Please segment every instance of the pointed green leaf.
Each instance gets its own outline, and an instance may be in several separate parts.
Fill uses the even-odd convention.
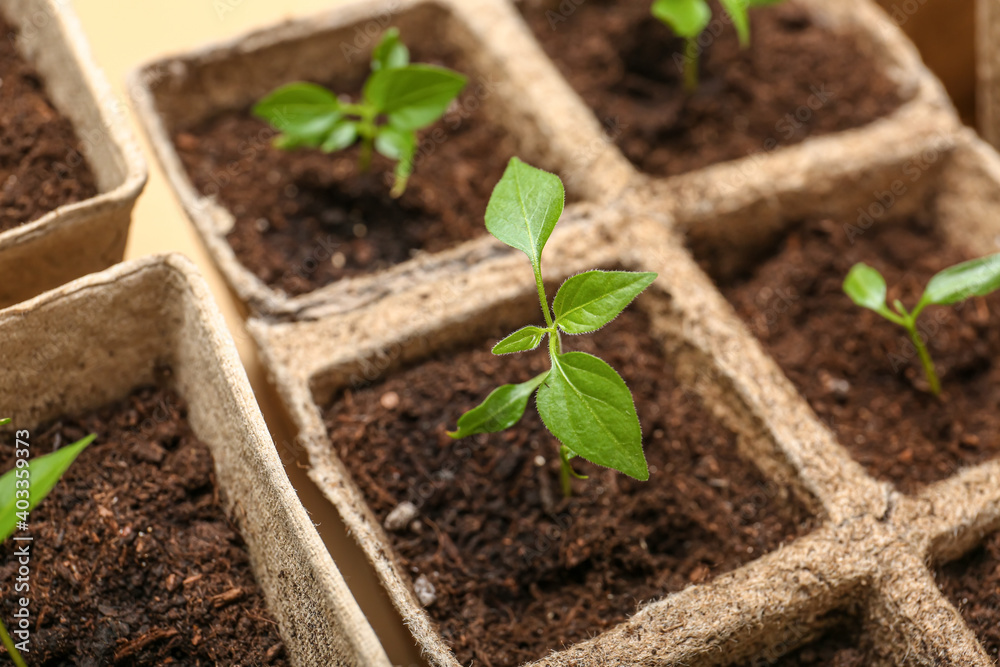
[[[387,69],[401,68],[409,64],[409,49],[400,41],[398,28],[391,28],[386,31],[381,40],[372,52],[371,71],[376,71]]]
[[[357,124],[352,121],[340,121],[328,134],[323,141],[321,147],[324,152],[334,152],[348,147],[354,144],[358,136]]]
[[[96,438],[92,434],[75,443],[62,448],[52,453],[32,459],[24,470],[28,470],[29,487],[28,512],[45,498],[80,453]],[[17,509],[16,484],[18,468],[15,467],[0,477],[0,542],[4,541],[14,532],[18,520],[16,516]]]
[[[932,304],[944,305],[956,303],[975,296],[985,296],[1000,288],[1000,253],[999,253],[957,264],[938,273],[929,281],[921,301],[921,306]]]
[[[711,20],[711,10],[706,0],[656,0],[653,4],[651,9],[653,16],[663,22],[669,27],[680,37],[691,39],[697,37],[705,28]]]
[[[748,11],[749,0],[720,0],[723,7],[726,12],[730,17],[737,32],[741,46],[745,47],[749,44],[750,38],[750,31]]]
[[[553,367],[546,381],[539,389],[536,401],[539,413],[548,429],[566,446],[578,455],[595,464],[611,468],[637,479],[647,481],[649,474],[642,447],[641,429],[630,391],[620,376],[608,364],[594,356],[580,352],[570,352],[553,358]]]
[[[300,145],[319,146],[326,136],[343,116],[342,105],[334,94],[325,88],[311,83],[297,82],[280,87],[268,95],[254,106],[253,114],[268,122],[283,134],[276,143],[282,148],[292,148]]]
[[[504,385],[496,389],[478,406],[462,415],[458,421],[456,430],[447,433],[453,438],[457,439],[480,433],[490,433],[504,430],[512,426],[521,419],[531,395],[549,374],[548,370],[525,383]]]
[[[538,348],[547,330],[534,326],[526,326],[516,331],[503,339],[494,346],[492,350],[493,354],[498,355],[528,351]]]
[[[596,270],[570,277],[564,282],[557,293],[553,305],[557,323],[562,330],[570,334],[578,334],[596,331],[613,320],[644,290],[655,280],[658,274],[621,271],[602,271]]]
[[[0,425],[4,425],[8,424],[13,420],[10,418],[2,418],[4,419],[0,419]]]
[[[558,176],[533,167],[515,157],[510,160],[503,176],[493,190],[486,212],[485,221],[488,231],[500,241],[527,254],[534,268],[540,267],[541,252],[561,215],[565,204],[565,190]]]
[[[364,88],[364,96],[367,101],[388,117],[390,124],[401,130],[415,130],[425,127],[440,118],[465,86],[467,78],[448,69],[427,65],[417,64],[399,68],[378,70],[368,79]]]
[[[843,282],[843,290],[852,301],[859,306],[873,310],[885,316],[894,316],[886,305],[887,287],[884,279],[878,271],[864,263],[857,263],[852,268]]]

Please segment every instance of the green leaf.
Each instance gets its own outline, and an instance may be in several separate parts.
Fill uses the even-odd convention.
[[[750,29],[748,13],[749,0],[720,0],[723,7],[732,20],[738,35],[741,47],[745,47],[749,45],[750,39]]]
[[[32,459],[24,470],[29,470],[29,485],[28,512],[45,498],[80,453],[96,438],[93,434],[75,443],[62,448],[52,453]],[[15,532],[17,521],[16,475],[18,468],[15,467],[0,477],[0,542],[4,541]]]
[[[864,263],[857,263],[852,268],[843,282],[843,290],[852,301],[859,306],[873,310],[883,315],[893,315],[886,305],[887,288],[885,280],[877,270]]]
[[[322,142],[321,147],[323,151],[329,153],[344,149],[354,144],[358,136],[358,130],[357,123],[353,121],[340,121],[328,134]]]
[[[538,390],[537,407],[545,425],[564,445],[583,458],[595,464],[611,468],[642,481],[648,480],[649,474],[642,447],[641,429],[630,391],[618,373],[602,360],[583,352],[571,352],[553,357],[553,367],[546,381]]]
[[[480,433],[489,433],[501,431],[511,427],[521,419],[526,408],[528,399],[549,374],[548,370],[525,383],[504,385],[496,389],[478,406],[462,415],[458,421],[457,429],[447,433],[453,438],[457,439]]]
[[[942,305],[953,304],[975,296],[985,296],[1000,288],[1000,252],[999,253],[957,264],[936,274],[928,283],[918,309],[925,305],[934,304]]]
[[[641,273],[622,271],[602,271],[596,270],[570,277],[564,282],[557,293],[553,305],[556,321],[561,329],[570,334],[578,334],[596,331],[613,320],[644,290],[656,279],[657,273]]]
[[[711,10],[706,0],[656,0],[653,4],[651,9],[653,16],[666,24],[680,37],[691,39],[697,37],[705,28],[711,20]]]
[[[565,190],[558,176],[533,167],[514,157],[510,161],[501,179],[493,190],[485,215],[485,223],[489,232],[500,241],[527,254],[536,270],[540,265],[541,252],[561,215],[565,204]]]
[[[8,424],[13,420],[10,418],[2,418],[4,419],[0,419],[0,425],[4,425]]]
[[[409,64],[409,49],[400,41],[398,28],[392,28],[386,31],[378,45],[374,49],[372,55],[371,68],[373,72],[385,69],[392,69],[404,67]]]
[[[284,135],[277,143],[282,148],[290,148],[300,145],[319,146],[325,137],[343,117],[342,105],[334,94],[325,88],[311,83],[298,82],[279,87],[256,104],[252,111],[254,115],[267,121]]]
[[[467,78],[450,70],[434,66],[417,64],[395,69],[385,69],[374,72],[364,86],[364,96],[367,101],[388,117],[389,123],[400,130],[414,130],[426,127],[441,117],[466,84]]]
[[[411,159],[416,145],[416,140],[413,132],[399,130],[391,126],[381,126],[375,139],[375,148],[381,154],[390,159],[395,160]]]
[[[537,348],[547,332],[546,330],[535,326],[526,326],[516,331],[503,339],[493,347],[492,352],[495,355],[499,355],[520,352],[529,351]]]

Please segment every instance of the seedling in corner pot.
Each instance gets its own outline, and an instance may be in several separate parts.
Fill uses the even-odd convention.
[[[933,305],[952,305],[975,296],[985,296],[1000,288],[1000,253],[958,264],[942,271],[932,277],[916,307],[909,312],[897,298],[893,303],[893,311],[886,306],[887,288],[883,276],[875,269],[863,263],[854,264],[844,281],[843,290],[858,305],[876,312],[888,320],[904,328],[908,333],[916,349],[932,392],[936,396],[941,394],[941,386],[933,362],[921,335],[917,329],[917,319],[926,306]]]
[[[76,458],[96,437],[91,435],[49,454],[28,460],[26,450],[21,454],[21,434],[17,432],[16,467],[0,477],[0,544],[15,533],[19,523],[27,524],[29,512],[46,497]],[[4,624],[0,620],[0,640],[14,663],[19,667],[25,667],[25,663]],[[0,426],[10,423],[10,418],[0,419]]]
[[[369,167],[373,150],[396,162],[394,185],[391,194],[397,198],[404,193],[412,169],[417,143],[416,131],[429,126],[440,118],[465,86],[467,78],[451,70],[426,64],[409,64],[409,49],[400,41],[398,29],[389,29],[372,53],[371,74],[364,84],[361,100],[355,103],[343,102],[333,91],[313,83],[297,82],[281,86],[254,105],[253,113],[281,132],[274,144],[283,150],[304,147],[318,148],[328,153],[348,148],[361,142],[360,167],[365,171]]]
[[[506,384],[493,391],[482,404],[460,416],[456,430],[448,434],[456,438],[508,429],[521,419],[531,396],[537,391],[536,406],[547,429],[560,441],[561,479],[563,494],[571,495],[571,477],[587,478],[574,472],[570,461],[577,456],[644,481],[650,476],[642,448],[640,425],[630,390],[614,369],[597,357],[581,352],[562,352],[561,333],[580,334],[596,331],[612,321],[656,278],[657,274],[619,271],[591,271],[568,278],[559,289],[550,310],[542,277],[541,262],[542,251],[561,215],[565,200],[564,186],[558,177],[513,158],[492,194],[486,213],[486,227],[490,233],[502,242],[527,254],[533,268],[538,296],[546,327],[525,326],[497,343],[492,350],[497,355],[534,350],[547,338],[551,369],[522,384]]]
[[[698,72],[699,46],[697,40],[711,20],[711,10],[707,0],[654,0],[651,11],[653,15],[668,26],[676,34],[685,40],[685,52],[683,56],[684,85],[687,92],[693,92],[698,86]],[[736,28],[741,46],[746,49],[750,42],[750,29],[748,9],[754,7],[775,4],[783,0],[720,0],[724,10]]]

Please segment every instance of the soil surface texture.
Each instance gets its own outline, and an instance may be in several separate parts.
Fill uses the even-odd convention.
[[[464,411],[476,406],[498,385],[524,381],[549,367],[546,350],[496,357],[490,351],[493,339],[470,348],[450,350],[367,388],[345,392],[324,412],[331,440],[381,522],[403,503],[411,502],[417,513],[401,522],[398,510],[390,522],[392,542],[422,601],[462,664],[507,667],[533,660],[589,637],[625,620],[640,604],[713,577],[756,558],[812,528],[810,514],[737,453],[736,437],[716,422],[695,396],[679,386],[644,313],[635,305],[596,335],[564,337],[564,346],[600,355],[626,379],[636,400],[651,477],[643,483],[577,459],[574,467],[591,479],[574,481],[574,497],[563,498],[559,484],[558,443],[544,428],[531,401],[522,421],[506,432],[453,441],[446,433]]]
[[[40,76],[19,54],[15,45],[17,33],[0,15],[0,110],[0,233],[39,218],[62,205],[83,201],[98,194],[95,178],[81,152],[82,146],[70,121],[58,112],[49,100]]]
[[[94,432],[98,438],[76,460],[49,496],[30,514],[31,555],[30,602],[32,628],[29,665],[129,666],[190,665],[289,665],[284,646],[251,571],[244,543],[223,512],[214,484],[213,460],[208,449],[189,429],[184,402],[171,391],[145,387],[117,404],[29,431],[33,458]],[[2,548],[0,580],[10,593],[19,568],[14,549],[25,543],[8,541]],[[14,462],[14,435],[0,441],[0,466],[8,470]],[[16,596],[9,594],[0,603],[5,622],[14,618]]]
[[[940,399],[931,394],[915,350],[904,330],[873,312],[854,305],[841,289],[844,278],[857,261],[877,268],[887,280],[889,303],[898,298],[909,308],[915,306],[929,279],[938,271],[973,257],[968,251],[949,245],[934,225],[927,220],[912,219],[901,223],[879,222],[851,241],[850,229],[841,221],[823,220],[803,224],[787,235],[773,255],[760,261],[750,274],[721,287],[744,321],[851,454],[879,479],[891,481],[906,494],[953,475],[960,467],[976,464],[1000,454],[1000,293],[949,307],[928,307],[918,320],[944,388]]]
[[[520,0],[520,10],[549,57],[593,111],[628,159],[644,172],[659,176],[675,175],[717,163],[788,146],[819,135],[860,127],[889,114],[902,103],[897,89],[852,35],[834,32],[815,21],[807,10],[794,1],[751,10],[751,44],[741,50],[735,30],[714,1],[712,22],[700,38],[705,44],[699,63],[701,83],[693,94],[684,90],[681,66],[685,43],[650,13],[650,0],[589,0],[583,4],[548,0]]]
[[[485,109],[496,102],[497,92],[489,79],[471,76],[464,92],[440,121],[421,132],[414,171],[404,195],[397,200],[390,196],[394,163],[376,154],[369,172],[359,171],[359,147],[329,154],[316,149],[277,150],[270,144],[276,132],[265,122],[252,116],[250,108],[223,113],[174,136],[177,150],[193,183],[203,195],[215,197],[235,218],[235,225],[227,238],[240,262],[263,282],[294,297],[347,277],[375,272],[410,259],[417,252],[439,252],[485,233],[484,215],[490,194],[516,150],[516,139],[486,116]],[[460,54],[446,43],[420,44],[417,36],[402,35],[412,50],[412,61],[464,70]],[[360,78],[316,82],[357,99],[367,72]]]

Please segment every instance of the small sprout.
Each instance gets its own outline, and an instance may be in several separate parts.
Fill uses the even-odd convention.
[[[577,456],[644,481],[650,476],[642,448],[641,429],[631,393],[619,374],[600,358],[581,352],[562,352],[561,333],[580,334],[596,331],[613,320],[656,279],[657,274],[619,271],[591,271],[568,278],[559,288],[550,311],[541,272],[541,253],[563,211],[565,195],[561,179],[513,158],[494,190],[486,212],[486,228],[497,239],[527,255],[533,268],[538,296],[546,326],[527,326],[509,335],[492,348],[495,355],[535,350],[547,336],[551,369],[525,382],[496,388],[482,404],[460,416],[456,430],[448,434],[455,438],[504,430],[519,422],[532,395],[537,391],[536,406],[547,429],[560,441],[561,481],[564,495],[571,495],[571,478],[587,479],[573,470],[571,460]]]
[[[303,146],[321,149],[328,153],[348,148],[361,141],[360,168],[365,171],[369,167],[373,150],[397,162],[392,196],[399,197],[404,193],[412,169],[417,143],[416,131],[429,126],[440,118],[465,86],[467,79],[454,71],[430,65],[409,63],[409,49],[400,41],[398,30],[394,28],[387,31],[372,53],[371,74],[363,86],[362,99],[356,103],[343,102],[333,91],[312,83],[294,82],[275,89],[254,106],[253,113],[281,132],[274,142],[277,147],[289,150]]]
[[[843,289],[855,304],[874,311],[907,331],[916,349],[932,392],[936,396],[941,394],[941,386],[931,358],[916,324],[917,317],[929,305],[951,305],[975,296],[985,296],[1000,288],[1000,253],[957,264],[938,273],[930,279],[920,300],[912,311],[908,311],[898,299],[893,301],[893,312],[887,305],[887,287],[883,276],[875,269],[863,263],[854,264],[844,281]]]
[[[711,21],[711,10],[707,0],[654,0],[651,11],[654,16],[669,27],[676,34],[685,40],[685,52],[683,57],[684,85],[687,92],[692,92],[698,87],[698,61],[700,48],[696,40]],[[748,8],[773,4],[783,0],[720,0],[725,12],[732,22],[737,32],[741,47],[746,48],[750,42],[750,29]]]
[[[49,454],[35,458],[29,461],[18,459],[18,465],[0,477],[0,544],[16,532],[19,523],[27,523],[28,515],[51,491],[65,472],[83,450],[97,437],[91,435]],[[7,650],[9,656],[18,667],[25,667],[25,663],[2,621],[0,621],[0,641]],[[10,418],[0,419],[0,425],[10,424]]]

